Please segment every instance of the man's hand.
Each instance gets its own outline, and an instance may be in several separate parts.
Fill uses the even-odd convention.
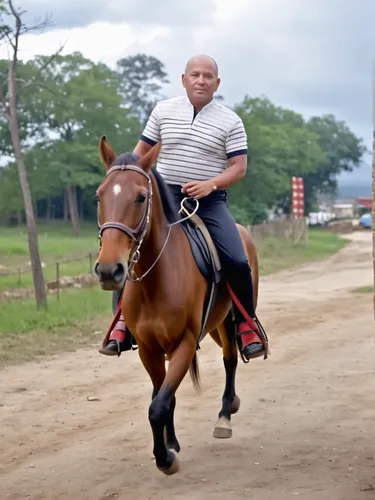
[[[182,192],[195,199],[199,199],[204,197],[210,194],[213,190],[213,185],[211,181],[198,181],[190,182],[186,184],[182,187]]]

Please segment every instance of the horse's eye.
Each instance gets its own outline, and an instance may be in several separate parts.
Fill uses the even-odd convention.
[[[136,202],[139,203],[143,203],[146,199],[146,195],[145,195],[141,193],[137,196]]]

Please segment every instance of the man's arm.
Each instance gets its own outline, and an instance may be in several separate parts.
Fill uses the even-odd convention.
[[[215,188],[220,189],[225,189],[239,181],[245,177],[247,168],[247,135],[242,120],[238,117],[237,121],[228,133],[225,144],[228,166],[223,172],[215,177],[208,180],[190,182],[184,185],[182,191],[195,199],[199,199],[210,194]]]
[[[239,181],[245,177],[247,168],[247,156],[248,152],[247,139],[247,135],[242,121],[239,116],[237,121],[229,131],[226,140],[225,145],[228,162],[228,166],[226,170],[211,180],[212,183],[219,189],[225,189]]]
[[[152,148],[153,146],[141,139],[140,139],[134,149],[133,152],[134,153],[141,158],[147,154]]]
[[[229,165],[224,172],[215,177],[208,180],[190,182],[184,185],[182,189],[182,192],[196,199],[199,199],[208,195],[214,190],[214,185],[218,189],[225,189],[242,179],[246,175],[247,161],[247,154],[240,152],[242,153],[228,159],[228,163]]]
[[[237,182],[244,178],[246,174],[247,166],[247,151],[236,156],[233,156],[228,159],[228,166],[226,170],[214,178],[210,179],[210,183],[215,186],[219,189],[226,189]]]

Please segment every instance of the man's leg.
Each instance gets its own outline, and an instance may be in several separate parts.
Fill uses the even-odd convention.
[[[256,319],[251,271],[236,224],[226,204],[226,195],[222,192],[216,192],[201,201],[198,214],[205,223],[217,248],[221,260],[222,268],[228,282],[243,308],[253,321],[249,324],[234,303],[234,310],[238,333],[241,339],[241,353],[247,359],[264,356],[265,352],[261,339]]]
[[[112,356],[118,355],[122,352],[132,349],[136,349],[137,345],[135,340],[126,326],[122,313],[121,312],[119,319],[115,325],[109,337],[108,342],[104,347],[104,345],[98,350],[102,354]],[[116,312],[121,292],[115,291],[112,294],[112,305],[113,315]]]

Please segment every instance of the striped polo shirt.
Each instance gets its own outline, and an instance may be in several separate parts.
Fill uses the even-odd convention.
[[[227,159],[238,155],[247,154],[247,136],[242,120],[235,112],[213,100],[197,113],[187,97],[181,96],[158,102],[151,114],[141,137],[142,140],[151,145],[161,142],[161,150],[156,167],[167,183],[182,185],[188,182],[210,179],[222,173],[228,166]]]

